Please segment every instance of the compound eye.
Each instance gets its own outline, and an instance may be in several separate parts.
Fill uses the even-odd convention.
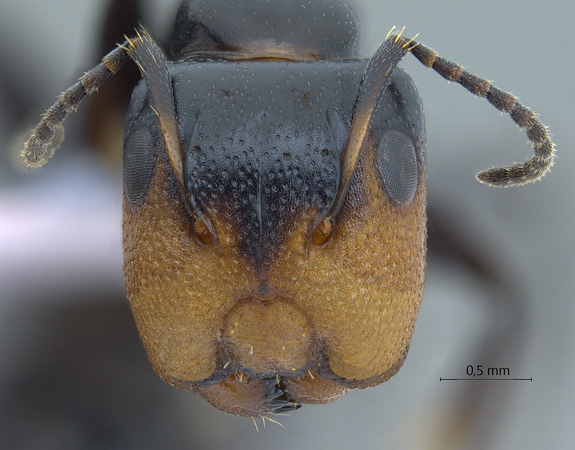
[[[406,135],[397,131],[388,131],[377,145],[376,160],[376,166],[380,179],[385,190],[392,202],[398,206],[405,207],[411,203],[415,195],[418,182],[418,166],[415,148],[412,140]]]
[[[155,165],[155,140],[147,128],[140,128],[132,133],[128,138],[124,146],[123,159],[123,179],[125,195],[129,203],[136,206],[141,205],[144,201],[149,188]]]

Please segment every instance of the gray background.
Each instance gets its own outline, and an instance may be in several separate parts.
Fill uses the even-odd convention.
[[[418,84],[427,113],[429,202],[441,209],[462,240],[469,243],[517,288],[522,325],[516,333],[507,333],[515,313],[505,310],[506,319],[497,316],[497,302],[505,303],[507,295],[489,286],[456,261],[430,255],[425,298],[408,358],[397,377],[378,387],[351,393],[330,405],[305,407],[290,417],[279,418],[285,430],[271,423],[257,433],[250,419],[237,418],[214,409],[198,396],[166,387],[153,376],[135,339],[134,354],[119,354],[118,359],[81,372],[58,365],[54,379],[63,383],[49,398],[39,387],[50,381],[40,368],[58,361],[91,361],[91,347],[42,347],[54,330],[43,321],[46,313],[101,301],[121,310],[125,304],[122,295],[120,217],[121,190],[118,175],[90,154],[65,147],[44,171],[28,174],[13,165],[15,135],[30,126],[54,98],[97,60],[92,43],[101,18],[103,1],[73,0],[15,2],[4,0],[0,2],[0,47],[3,64],[0,87],[0,136],[2,145],[0,195],[0,429],[12,448],[156,448],[161,443],[180,448],[423,448],[563,449],[575,446],[575,389],[571,378],[575,370],[573,289],[575,249],[572,233],[575,216],[573,176],[575,138],[572,31],[575,20],[573,2],[559,1],[349,1],[362,22],[362,54],[371,55],[393,25],[406,27],[406,35],[421,34],[418,40],[514,94],[537,112],[553,134],[559,154],[554,169],[542,182],[515,189],[490,189],[475,182],[474,174],[481,169],[522,160],[531,153],[525,134],[483,100],[442,79],[408,55],[403,64]],[[461,382],[439,382],[439,377],[462,377],[468,364],[497,364],[511,369],[511,376],[533,378],[532,382],[490,382],[472,387]],[[149,6],[149,25],[156,36],[167,35],[178,1],[164,0]],[[91,326],[76,320],[73,328],[95,330],[98,342],[107,343],[107,327],[117,319],[103,314]],[[85,427],[102,419],[91,419],[86,391],[96,392],[102,415],[118,427]],[[496,342],[502,353],[482,353],[482,343],[490,333],[514,343]],[[61,401],[77,392],[83,403],[62,413]],[[108,377],[108,384],[92,384],[74,374]],[[118,364],[124,357],[137,359],[130,370]],[[74,144],[74,122],[66,128]],[[128,334],[134,339],[135,330],[128,320]],[[15,394],[24,391],[27,405]]]

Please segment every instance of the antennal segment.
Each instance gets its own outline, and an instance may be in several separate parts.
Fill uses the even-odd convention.
[[[341,157],[340,182],[334,203],[327,219],[337,216],[343,204],[353,176],[364,149],[372,118],[380,97],[385,91],[390,81],[390,75],[399,62],[407,53],[412,42],[401,37],[403,30],[397,35],[392,35],[391,30],[385,41],[379,48],[369,62],[363,77],[348,136]]]
[[[123,45],[107,54],[100,63],[82,76],[77,83],[61,94],[56,103],[47,110],[39,124],[35,128],[21,153],[25,165],[29,168],[39,168],[46,165],[55,152],[61,145],[64,139],[64,123],[69,114],[75,111],[81,102],[88,96],[92,94],[111,76],[116,74],[128,59],[127,49],[123,47],[127,44],[127,40]],[[131,42],[139,42],[138,38]]]
[[[158,118],[169,158],[183,193],[186,192],[183,174],[183,165],[184,156],[178,130],[171,77],[167,67],[167,63],[164,54],[143,26],[137,34],[138,38],[136,43],[128,39],[125,45],[130,56],[138,66],[143,77],[146,81],[154,104],[153,108]]]
[[[503,112],[508,113],[516,124],[526,131],[528,137],[534,148],[534,156],[521,163],[517,163],[507,167],[498,167],[479,172],[475,177],[481,182],[496,187],[505,187],[521,185],[539,180],[548,172],[553,164],[555,149],[550,137],[546,126],[538,119],[533,111],[520,103],[515,96],[496,87],[486,79],[473,74],[467,71],[459,65],[438,56],[437,52],[421,44],[414,42],[410,50],[417,59],[427,67],[432,68],[444,78],[459,84],[475,95],[486,98],[494,107]]]

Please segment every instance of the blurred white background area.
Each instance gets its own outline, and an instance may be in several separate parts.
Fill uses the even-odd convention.
[[[473,176],[482,169],[521,161],[532,154],[525,133],[486,102],[447,82],[408,54],[402,64],[418,85],[426,109],[429,205],[451,237],[464,243],[488,269],[489,275],[442,250],[441,241],[429,255],[426,290],[410,351],[400,374],[378,387],[355,391],[328,405],[307,406],[280,421],[284,428],[269,423],[257,433],[251,420],[219,412],[198,395],[168,387],[155,377],[142,349],[123,294],[121,236],[121,174],[92,153],[82,139],[82,109],[67,121],[67,141],[48,166],[39,171],[22,170],[17,159],[19,141],[56,97],[102,57],[96,48],[107,2],[99,0],[0,1],[0,354],[0,442],[8,442],[7,448],[164,448],[233,449],[303,448],[314,449],[448,449],[563,449],[575,447],[575,326],[575,238],[575,187],[572,174],[575,169],[574,59],[571,45],[575,4],[558,0],[403,1],[348,0],[362,22],[362,57],[373,54],[392,26],[405,27],[407,37],[419,33],[419,41],[518,97],[548,125],[557,147],[556,165],[542,181],[519,188],[493,189],[477,183]],[[143,23],[167,43],[178,0],[146,0]],[[509,367],[511,376],[533,381],[439,382],[439,378],[464,378],[467,365]]]

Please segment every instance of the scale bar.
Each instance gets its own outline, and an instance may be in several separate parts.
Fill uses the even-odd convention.
[[[532,377],[530,378],[476,378],[478,377],[472,378],[444,378],[440,377],[440,382],[443,381],[528,381],[532,382],[533,381]]]

